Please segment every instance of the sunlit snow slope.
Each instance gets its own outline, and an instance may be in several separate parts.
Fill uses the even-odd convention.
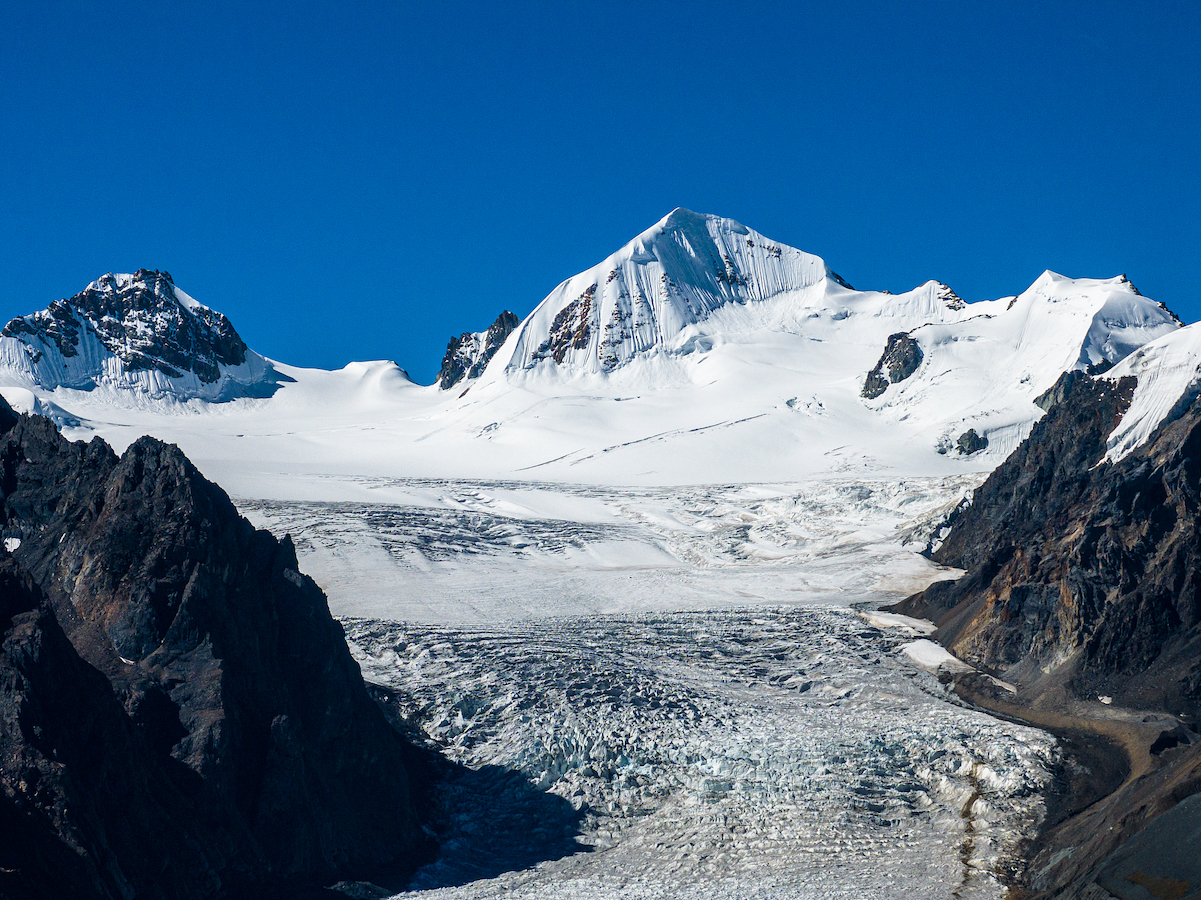
[[[1162,423],[1176,419],[1201,394],[1201,326],[1195,324],[1169,334],[1144,346],[1106,373],[1104,377],[1114,379],[1130,376],[1137,377],[1137,385],[1129,408],[1109,438],[1106,460],[1115,461],[1120,460],[1146,442]]]
[[[0,357],[0,387],[16,404],[53,411],[74,438],[100,434],[120,448],[145,431],[179,443],[209,476],[243,496],[298,495],[298,477],[319,500],[322,474],[472,478],[631,484],[785,482],[816,474],[944,475],[989,470],[1014,448],[1041,412],[1032,402],[1066,370],[1109,364],[1180,326],[1163,306],[1141,296],[1126,279],[1069,279],[1047,272],[1018,297],[967,304],[934,280],[902,295],[852,290],[818,257],[781,245],[731,220],[677,210],[599,265],[563,283],[518,326],[482,373],[447,390],[414,385],[393,362],[354,363],[339,371],[300,369],[264,361],[284,382],[270,398],[211,403],[220,381],[203,390],[162,392],[178,383],[159,366],[89,383],[40,371],[31,378],[28,335],[10,335]],[[904,355],[882,359],[886,347],[904,346]],[[863,390],[873,370],[877,391]]]

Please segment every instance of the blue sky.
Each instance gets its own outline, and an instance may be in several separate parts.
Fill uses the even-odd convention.
[[[394,358],[418,380],[432,381],[450,334],[484,328],[505,307],[524,316],[563,279],[596,263],[677,206],[734,217],[772,238],[817,254],[857,287],[900,291],[937,277],[970,301],[1017,293],[1047,267],[1071,276],[1120,274],[1191,322],[1201,318],[1201,3],[1059,2],[473,4],[469,3],[241,4],[7,4],[0,16],[0,198],[1,319],[42,308],[107,271],[166,268],[183,290],[229,315],[252,348],[290,364],[338,367],[353,359]]]

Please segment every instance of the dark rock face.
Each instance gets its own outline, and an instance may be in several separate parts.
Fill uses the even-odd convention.
[[[557,314],[552,322],[548,337],[539,347],[534,356],[540,359],[553,358],[556,363],[562,363],[571,349],[586,349],[589,345],[594,325],[593,303],[597,286],[594,284],[589,286],[581,295],[566,306]]]
[[[940,285],[938,292],[939,298],[945,303],[947,307],[953,310],[960,310],[966,308],[967,303],[961,299],[953,289],[946,285]]]
[[[1086,377],[1086,373],[1082,371],[1070,371],[1062,374],[1053,386],[1034,399],[1034,403],[1045,412],[1050,410],[1054,406],[1064,401],[1069,391],[1076,382]]]
[[[1072,375],[1061,377],[1065,398],[1035,425],[1030,436],[984,483],[933,556],[936,561],[968,570],[959,581],[938,583],[904,603],[909,610],[921,608],[942,622],[952,650],[994,670],[1007,671],[1025,661],[1044,661],[1083,644],[1096,623],[1108,592],[1103,582],[1115,573],[1095,569],[1118,561],[1097,553],[1096,542],[1105,539],[1106,529],[1090,531],[1087,552],[1047,552],[1050,546],[1064,551],[1063,538],[1098,500],[1093,465],[1105,454],[1105,440],[1125,411],[1134,387],[1132,380],[1115,384]],[[945,617],[953,611],[958,612],[954,626]],[[1070,602],[1060,605],[1061,592]]]
[[[1140,448],[1117,464],[1103,463],[1107,439],[1129,404],[1135,384],[1132,377],[1113,382],[1068,372],[1043,398],[1050,409],[1015,453],[994,472],[961,513],[933,559],[967,570],[959,581],[938,583],[899,605],[899,611],[936,620],[937,638],[957,655],[1019,686],[1016,702],[1057,733],[1083,740],[1088,754],[1108,741],[1128,767],[1103,799],[1094,796],[1049,825],[1035,846],[1030,879],[1031,897],[1092,897],[1090,884],[1127,852],[1118,848],[1178,802],[1201,790],[1201,531],[1201,401],[1185,405]],[[1161,859],[1172,860],[1171,848],[1161,844]],[[1154,876],[1178,878],[1169,867]]]
[[[11,558],[0,560],[0,686],[0,774],[6,790],[0,801],[0,896],[37,898],[157,896],[162,897],[212,897],[220,894],[219,871],[236,855],[231,833],[220,840],[198,841],[184,819],[200,812],[176,783],[168,767],[170,760],[151,754],[106,678],[79,657],[34,582]]]
[[[987,448],[989,444],[987,437],[979,435],[974,429],[969,429],[959,436],[956,443],[957,448],[961,455],[970,455]]]
[[[1197,563],[1201,556],[1196,516],[1201,512],[1201,441],[1201,406],[1193,405],[1184,416],[1163,428],[1152,442],[1116,465],[1096,465],[1105,453],[1105,442],[1129,403],[1135,382],[1095,380],[1073,373],[1060,378],[1062,398],[1034,428],[1030,436],[979,489],[933,557],[938,562],[967,569],[964,579],[937,584],[906,602],[909,609],[923,608],[939,617],[952,651],[1010,676],[1035,678],[1040,667],[1078,650],[1082,653],[1080,676],[1101,693],[1120,695],[1133,687],[1116,679],[1165,662],[1193,639],[1201,614]],[[1159,702],[1194,705],[1201,699],[1186,668]]]
[[[0,439],[0,532],[21,541],[0,569],[6,636],[0,664],[19,674],[0,682],[0,717],[4,717],[0,756],[7,792],[0,800],[5,833],[25,821],[32,851],[2,868],[15,871],[11,896],[40,896],[19,885],[53,885],[46,897],[237,897],[274,885],[321,883],[359,873],[397,872],[418,862],[424,850],[407,770],[410,750],[374,705],[318,586],[298,572],[293,547],[242,520],[224,493],[201,476],[177,448],[143,437],[118,459],[103,442],[69,443],[42,417],[21,417]],[[168,858],[180,874],[168,884],[157,871]],[[31,766],[54,775],[30,782]]]
[[[508,310],[502,312],[484,333],[464,333],[458,337],[452,337],[448,343],[438,378],[438,384],[443,389],[447,389],[466,379],[478,377],[483,371],[492,358],[519,323],[517,316]]]
[[[909,377],[917,370],[923,358],[923,354],[917,342],[906,333],[897,333],[889,336],[884,352],[874,368],[868,373],[861,394],[864,398],[873,399],[882,395],[890,384],[899,382]]]
[[[179,377],[185,372],[193,372],[206,384],[219,379],[218,365],[237,366],[246,360],[247,347],[225,315],[201,306],[189,311],[178,299],[169,273],[140,269],[129,282],[122,282],[112,274],[105,275],[84,291],[67,300],[54,301],[47,310],[11,320],[1,332],[7,337],[38,336],[56,347],[64,357],[75,357],[81,332],[90,331],[130,370],[156,369],[171,377]]]

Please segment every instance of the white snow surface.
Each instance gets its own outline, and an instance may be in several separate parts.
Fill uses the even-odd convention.
[[[111,373],[89,390],[79,379],[114,365],[82,337],[80,356],[52,363],[65,371],[29,375],[29,356],[20,342],[0,343],[0,393],[16,387],[57,410],[71,437],[105,436],[118,450],[145,432],[179,444],[207,475],[237,494],[257,497],[305,478],[329,475],[525,480],[618,485],[716,484],[789,481],[814,475],[943,475],[989,471],[1013,450],[1042,412],[1032,402],[1066,370],[1121,359],[1138,346],[1178,330],[1179,324],[1162,306],[1139,295],[1125,279],[1069,279],[1048,272],[1017,297],[965,304],[934,280],[902,295],[849,290],[816,257],[771,241],[735,222],[678,210],[606,261],[558,287],[510,336],[481,377],[452,392],[414,385],[394,362],[364,362],[331,372],[262,361],[292,379],[270,398],[211,403],[198,398],[199,384],[174,392],[161,372]],[[865,377],[880,358],[890,334],[908,332],[924,352],[919,369],[872,401],[860,397]],[[559,315],[592,287],[586,346],[568,346],[561,362],[537,356]],[[617,343],[602,344],[612,309],[623,309],[622,291],[645,298],[649,318]],[[964,458],[954,444],[969,427],[989,440],[988,448]]]
[[[1114,380],[1129,376],[1138,378],[1130,406],[1108,439],[1106,460],[1113,462],[1119,461],[1147,442],[1159,426],[1178,417],[1201,392],[1201,324],[1193,324],[1146,344],[1101,377]]]
[[[339,615],[448,624],[489,624],[553,617],[742,607],[750,603],[844,606],[851,602],[894,601],[957,572],[936,566],[918,553],[965,492],[979,483],[979,475],[891,480],[823,479],[789,484],[630,488],[515,483],[325,479],[321,487],[327,496],[341,483],[343,498],[336,501],[242,499],[239,507],[256,525],[293,536],[302,567],[328,592],[332,611]]]
[[[919,667],[936,673],[942,671],[958,674],[974,671],[973,667],[956,658],[943,647],[935,642],[926,639],[922,639],[907,643],[901,646],[900,651],[915,664]]]

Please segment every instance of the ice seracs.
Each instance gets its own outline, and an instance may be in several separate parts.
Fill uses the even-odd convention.
[[[0,334],[0,369],[7,383],[29,388],[113,389],[117,398],[126,393],[146,395],[155,399],[224,401],[239,397],[268,397],[285,378],[268,361],[247,347],[227,317],[193,299],[175,286],[169,273],[142,269],[132,274],[106,274],[71,298],[55,301],[47,309],[11,320]]]

